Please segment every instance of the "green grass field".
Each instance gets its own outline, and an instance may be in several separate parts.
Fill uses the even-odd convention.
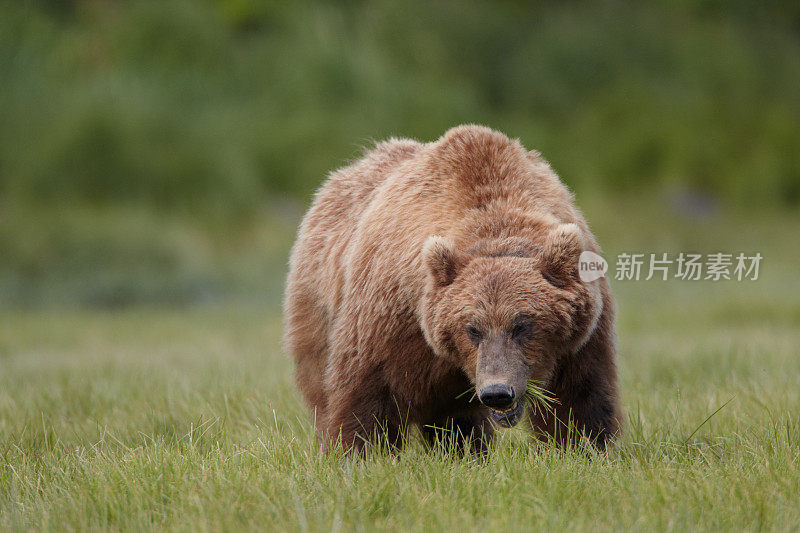
[[[427,451],[415,440],[399,455],[378,454],[359,461],[321,453],[314,437],[313,422],[291,382],[291,365],[280,348],[281,318],[275,302],[262,306],[236,303],[173,309],[138,307],[117,311],[58,309],[0,311],[0,529],[130,529],[209,530],[248,528],[267,530],[451,530],[586,529],[683,530],[697,526],[713,530],[797,530],[800,526],[800,314],[796,215],[748,220],[732,215],[712,223],[685,222],[663,226],[648,209],[617,221],[618,208],[597,205],[586,210],[609,254],[624,250],[691,250],[760,251],[765,257],[758,282],[613,282],[619,303],[621,389],[628,420],[620,443],[605,455],[557,449],[531,441],[522,430],[504,431],[486,460]]]

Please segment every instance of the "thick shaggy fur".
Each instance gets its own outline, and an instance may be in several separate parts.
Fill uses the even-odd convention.
[[[488,410],[466,392],[476,383],[481,347],[464,329],[472,323],[497,334],[493,347],[516,346],[529,378],[541,381],[558,399],[554,414],[528,414],[539,435],[555,435],[562,440],[568,420],[602,447],[620,429],[615,354],[614,305],[606,279],[583,283],[577,276],[577,258],[582,250],[600,251],[571,195],[542,157],[496,131],[475,125],[452,128],[438,141],[426,144],[394,139],[379,144],[354,163],[333,173],[318,193],[302,224],[292,253],[285,300],[286,346],[296,362],[296,381],[311,408],[315,410],[319,430],[329,444],[339,439],[348,447],[360,448],[380,431],[395,445],[401,445],[403,423],[418,424],[431,443],[442,437],[441,428],[456,428],[468,445],[487,443],[493,430]],[[531,331],[519,340],[503,333],[521,316],[532,319]]]

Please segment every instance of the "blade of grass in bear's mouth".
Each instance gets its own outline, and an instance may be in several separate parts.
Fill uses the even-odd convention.
[[[542,386],[539,381],[531,380],[527,383],[527,387],[524,400],[529,407],[534,410],[543,410],[541,411],[552,409],[552,405],[558,403],[557,398],[549,391]]]
[[[558,403],[558,400],[546,389],[540,385],[538,381],[534,380],[530,380],[527,385],[526,391],[523,400],[527,406],[533,409],[546,409],[552,404]],[[474,386],[459,394],[456,398],[459,399],[470,393],[471,395],[469,402],[473,401],[478,397]],[[510,413],[518,407],[516,403],[510,409],[502,410],[490,408],[494,412],[503,414]]]

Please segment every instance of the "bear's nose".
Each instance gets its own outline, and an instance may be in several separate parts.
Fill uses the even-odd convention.
[[[482,387],[478,392],[479,400],[485,405],[493,409],[504,410],[512,407],[515,397],[513,387],[500,383],[494,383]]]

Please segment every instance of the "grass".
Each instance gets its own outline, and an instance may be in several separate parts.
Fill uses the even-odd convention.
[[[561,450],[533,441],[519,429],[502,431],[488,459],[461,458],[439,449],[428,452],[415,440],[397,455],[376,454],[359,461],[319,452],[312,421],[291,381],[291,365],[280,349],[280,313],[272,306],[224,304],[177,309],[137,307],[114,311],[62,309],[0,310],[0,530],[124,529],[211,530],[247,528],[265,530],[501,530],[518,529],[795,530],[800,527],[800,386],[800,305],[797,300],[796,251],[777,243],[791,235],[795,218],[703,226],[673,226],[659,234],[669,244],[705,249],[702,238],[736,250],[756,242],[765,257],[763,276],[757,283],[613,282],[619,301],[620,366],[623,401],[628,418],[623,439],[607,454]],[[631,228],[614,241],[614,251],[635,245],[647,227],[628,217]],[[602,242],[616,234],[614,224],[593,216]]]
[[[530,380],[527,386],[524,399],[526,405],[526,409],[530,412],[543,412],[547,411],[552,412],[553,406],[559,401],[538,381]]]

